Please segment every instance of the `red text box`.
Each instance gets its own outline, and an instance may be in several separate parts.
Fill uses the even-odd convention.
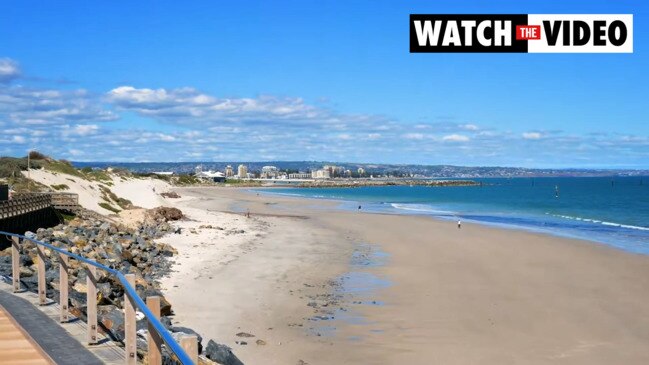
[[[537,25],[516,25],[516,40],[536,40],[541,39],[541,27]]]

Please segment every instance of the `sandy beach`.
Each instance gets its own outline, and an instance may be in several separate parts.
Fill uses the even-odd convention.
[[[189,216],[180,235],[169,235],[163,240],[179,249],[175,272],[163,282],[168,299],[173,303],[177,321],[232,347],[245,364],[630,364],[649,364],[649,258],[589,242],[464,223],[460,231],[454,223],[421,217],[337,211],[334,202],[257,194],[234,188],[176,188],[182,199],[167,199]]]

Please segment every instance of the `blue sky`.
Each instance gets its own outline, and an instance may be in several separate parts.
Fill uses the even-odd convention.
[[[649,168],[649,149],[647,43],[649,8],[638,1],[489,1],[239,1],[235,2],[121,1],[3,1],[0,10],[0,155],[22,155],[32,147],[57,157],[78,160],[129,161],[318,160],[367,162],[551,167],[598,167]],[[408,16],[413,13],[634,13],[634,54],[409,54]]]

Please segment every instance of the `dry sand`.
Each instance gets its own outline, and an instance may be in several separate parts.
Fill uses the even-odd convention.
[[[332,202],[253,194],[233,188],[186,188],[177,190],[184,198],[172,201],[196,221],[180,223],[186,228],[181,235],[170,235],[164,239],[179,248],[177,271],[163,283],[181,324],[194,328],[205,337],[226,343],[246,364],[378,364],[649,364],[649,258],[588,242],[466,224],[459,231],[454,223],[423,217],[388,215],[336,211]],[[373,291],[353,290],[360,282],[360,289],[377,284]],[[251,211],[251,218],[222,211],[246,212]],[[373,253],[386,253],[387,257],[372,261]],[[199,228],[208,223],[225,229]],[[238,337],[239,332],[251,333],[256,337]],[[316,315],[334,319],[314,321]],[[330,293],[341,295],[332,299]]]
[[[53,172],[45,169],[32,169],[29,174],[31,179],[49,187],[53,185],[67,185],[66,189],[59,191],[79,194],[79,204],[85,208],[90,209],[107,216],[114,213],[98,205],[107,201],[102,198],[102,193],[100,187],[108,188],[119,197],[129,199],[135,206],[148,209],[164,205],[169,205],[165,199],[159,195],[162,192],[170,191],[171,187],[167,182],[158,179],[146,178],[123,178],[115,175],[111,175],[110,185],[103,181],[87,180],[81,177],[60,173]],[[27,172],[23,172],[23,175],[28,176]]]

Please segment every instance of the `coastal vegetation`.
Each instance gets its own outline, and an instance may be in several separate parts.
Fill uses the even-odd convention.
[[[100,202],[98,205],[103,208],[107,210],[111,211],[115,213],[119,213],[121,211],[110,204],[111,203],[105,202]]]
[[[50,186],[51,188],[57,191],[68,190],[69,190],[69,186],[65,184],[55,184]]]

